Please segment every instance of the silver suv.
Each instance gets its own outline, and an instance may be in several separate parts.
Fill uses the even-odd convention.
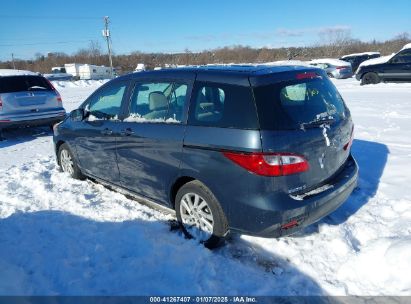
[[[33,73],[29,74],[21,74],[5,73],[4,70],[0,70],[0,140],[2,140],[2,130],[6,128],[22,126],[47,125],[52,125],[64,119],[66,113],[62,105],[62,99],[58,92],[48,80],[41,76]]]

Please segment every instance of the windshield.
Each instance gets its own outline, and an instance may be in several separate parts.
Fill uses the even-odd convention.
[[[254,92],[258,111],[261,129],[278,130],[301,129],[301,128],[319,126],[324,123],[333,123],[345,119],[348,111],[341,96],[335,87],[328,79],[319,76],[312,79],[305,79],[278,83],[254,88]]]

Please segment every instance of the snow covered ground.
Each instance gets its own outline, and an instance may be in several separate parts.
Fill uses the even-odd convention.
[[[352,150],[360,166],[359,185],[347,202],[335,212],[318,223],[293,236],[280,239],[267,239],[244,236],[233,236],[224,247],[212,252],[191,240],[187,240],[177,231],[170,231],[170,217],[146,207],[90,181],[76,181],[59,172],[55,164],[51,133],[46,127],[9,131],[4,134],[8,140],[0,144],[0,295],[187,295],[227,295],[411,295],[411,169],[411,84],[382,84],[360,87],[356,79],[334,80],[351,110],[355,124],[355,139]],[[72,110],[103,82],[98,81],[54,82],[62,97],[67,111]]]

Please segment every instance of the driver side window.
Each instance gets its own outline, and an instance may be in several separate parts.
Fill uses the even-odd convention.
[[[411,49],[409,50],[405,50],[396,55],[392,60],[393,63],[411,63]]]
[[[104,88],[91,97],[91,98],[85,109],[89,112],[89,120],[96,120],[100,119],[104,120],[111,119],[116,119],[120,113],[121,105],[124,94],[126,90],[127,84],[125,83],[119,83],[117,82]]]

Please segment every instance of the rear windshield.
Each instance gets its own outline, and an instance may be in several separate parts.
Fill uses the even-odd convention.
[[[260,123],[261,129],[278,130],[301,129],[320,123],[324,120],[335,122],[345,119],[347,112],[345,105],[342,98],[335,87],[328,79],[319,76],[312,79],[305,79],[278,83],[254,88],[254,91]]]
[[[46,79],[40,76],[9,76],[5,77],[0,77],[0,93],[6,93],[26,91],[36,91],[53,90],[49,84]]]

